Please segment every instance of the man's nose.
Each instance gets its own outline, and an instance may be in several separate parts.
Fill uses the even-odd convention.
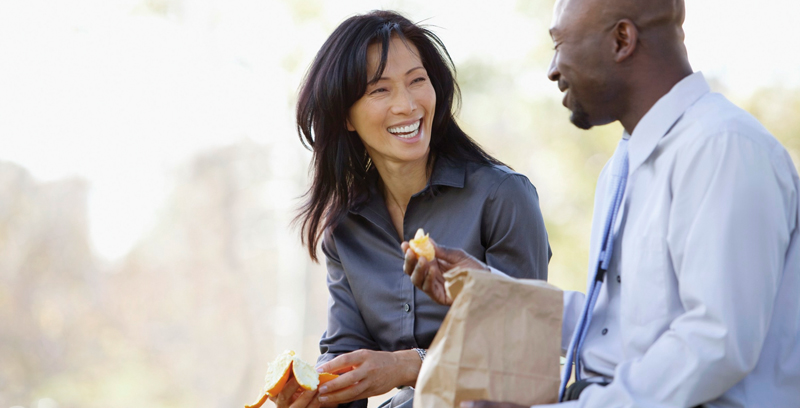
[[[557,67],[556,60],[556,56],[554,55],[549,66],[547,75],[550,80],[556,82],[558,81],[560,77],[560,73]]]

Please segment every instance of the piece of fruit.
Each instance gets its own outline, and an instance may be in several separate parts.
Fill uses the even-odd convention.
[[[287,381],[293,376],[301,388],[305,390],[316,390],[319,385],[338,377],[338,374],[324,373],[317,373],[314,367],[297,357],[294,351],[287,350],[276,358],[273,362],[268,364],[267,373],[265,377],[265,382],[264,393],[260,400],[251,405],[246,405],[245,408],[260,408],[266,401],[268,397],[276,397],[283,389]]]
[[[321,385],[338,377],[340,375],[328,373],[320,373],[319,376],[319,385]]]
[[[313,366],[300,359],[295,357],[292,367],[293,374],[298,384],[302,388],[306,390],[316,390],[320,382],[319,375]]]
[[[435,256],[435,251],[432,242],[430,241],[429,234],[425,234],[423,229],[421,227],[416,233],[415,238],[409,241],[409,246],[415,253],[419,257],[424,257],[429,262],[433,260]]]
[[[287,350],[276,358],[273,362],[268,364],[267,373],[265,377],[265,384],[264,388],[266,393],[274,397],[281,391],[288,380],[292,370],[293,361],[295,360],[295,351]]]

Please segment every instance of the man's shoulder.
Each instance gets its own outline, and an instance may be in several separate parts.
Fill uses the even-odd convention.
[[[701,98],[688,109],[676,125],[672,134],[677,138],[675,148],[686,148],[699,147],[709,142],[731,141],[739,139],[748,139],[755,146],[771,151],[781,145],[771,133],[750,113],[730,101],[720,93],[710,93]]]
[[[772,145],[777,142],[768,130],[750,113],[730,101],[724,96],[718,93],[709,93],[694,104],[684,115],[684,119],[701,134],[711,136],[723,134],[750,136],[762,139]]]

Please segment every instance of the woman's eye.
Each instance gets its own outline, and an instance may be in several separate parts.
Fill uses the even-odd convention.
[[[412,81],[412,85],[414,83],[422,82],[426,80],[426,78],[422,77],[420,77],[415,79]]]
[[[370,92],[370,96],[371,95],[379,93],[385,92],[388,90],[385,88],[378,88]]]

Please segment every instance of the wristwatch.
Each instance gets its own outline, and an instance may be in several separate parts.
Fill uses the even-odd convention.
[[[414,349],[418,354],[422,362],[425,358],[426,357],[427,351],[426,349],[416,348],[414,348]]]

